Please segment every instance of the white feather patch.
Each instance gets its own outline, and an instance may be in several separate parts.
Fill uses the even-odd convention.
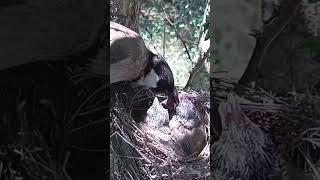
[[[151,70],[144,78],[142,77],[138,82],[138,83],[147,87],[156,88],[157,86],[157,84],[160,79],[159,77],[154,70],[155,69],[151,69]]]

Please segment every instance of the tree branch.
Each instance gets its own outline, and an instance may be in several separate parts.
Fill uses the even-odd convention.
[[[282,2],[283,7],[279,10],[280,14],[277,18],[273,20],[272,24],[268,24],[268,25],[263,27],[263,33],[258,36],[257,39],[256,45],[254,49],[248,65],[244,73],[237,84],[242,85],[247,85],[252,82],[256,80],[259,72],[260,72],[261,68],[265,55],[276,40],[279,36],[292,21],[298,11],[301,0],[295,0],[288,5]]]
[[[165,19],[168,23],[174,30],[178,38],[183,43],[185,50],[186,54],[187,52],[188,58],[192,63],[192,59],[190,55],[189,51],[185,42],[181,36],[180,35],[178,31],[173,22],[170,21],[169,17],[166,12],[162,4],[161,3],[161,7],[165,15],[164,19],[165,17]]]
[[[202,32],[203,27],[200,27],[200,35],[197,43],[198,51],[199,56],[197,62],[195,66],[192,70],[189,77],[187,84],[185,85],[184,89],[186,89],[191,86],[193,81],[196,76],[200,71],[204,64],[206,59],[208,58],[211,51],[211,46],[203,55],[203,50],[200,46],[201,42],[203,42],[207,34],[208,33],[209,33],[209,30],[206,31],[208,32],[203,31]],[[207,22],[206,21],[208,11],[209,13],[210,0],[208,0],[206,6],[203,17],[203,23]]]
[[[211,48],[209,48],[207,52],[205,52],[204,56],[199,56],[199,58],[196,65],[193,69],[191,73],[190,74],[188,81],[184,88],[185,89],[186,89],[191,86],[191,85],[193,81],[193,80],[199,72],[200,71],[202,66],[204,65],[205,61],[209,56],[210,54]]]

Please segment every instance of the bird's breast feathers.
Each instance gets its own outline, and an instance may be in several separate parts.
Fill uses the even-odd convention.
[[[153,88],[156,88],[157,87],[157,83],[160,79],[160,78],[156,73],[154,70],[155,69],[151,69],[149,73],[144,77],[143,76],[139,79],[138,83],[145,86]]]

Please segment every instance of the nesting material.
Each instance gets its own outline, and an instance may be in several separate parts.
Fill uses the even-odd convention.
[[[160,97],[153,98],[151,107],[146,112],[145,121],[139,122],[134,121],[131,116],[127,112],[125,107],[121,105],[122,103],[118,101],[115,104],[111,113],[112,117],[111,132],[111,153],[112,157],[111,162],[111,179],[118,179],[128,178],[135,179],[188,179],[207,178],[210,176],[209,153],[209,147],[205,140],[208,139],[208,134],[205,132],[204,142],[196,153],[191,156],[180,148],[177,152],[178,142],[173,135],[173,131],[168,122],[168,116],[167,109],[164,109],[161,103],[164,99]],[[199,130],[194,130],[193,133],[197,134]],[[208,128],[208,124],[204,124],[204,128]],[[189,134],[193,134],[191,130]],[[172,122],[173,117],[169,122]]]
[[[147,126],[154,129],[151,132],[155,138],[160,139],[172,148],[176,154],[182,157],[192,156],[196,156],[200,154],[204,147],[207,141],[206,135],[205,122],[203,119],[201,119],[200,113],[193,103],[187,98],[189,94],[184,92],[179,92],[179,104],[176,108],[176,111],[172,118],[169,121],[169,114],[167,110],[160,104],[157,98],[155,98],[153,104],[149,109],[147,113],[146,123],[142,126]],[[156,133],[152,133],[153,132],[158,132]]]
[[[304,94],[300,93],[276,94],[265,90],[259,87],[248,87],[240,86],[231,80],[219,78],[211,78],[211,91],[210,96],[213,110],[220,104],[225,102],[228,98],[228,94],[235,91],[242,96],[235,97],[244,114],[270,138],[274,144],[276,159],[272,162],[276,168],[275,173],[270,173],[273,177],[270,179],[287,179],[295,176],[290,174],[290,168],[285,164],[290,163],[290,166],[295,166],[303,172],[310,174],[318,179],[320,178],[319,168],[319,153],[320,148],[319,144],[320,122],[319,93],[311,89],[310,92]],[[217,129],[218,138],[213,143],[217,144],[217,141],[222,141],[223,131],[217,123],[217,126],[212,126],[211,130]],[[212,111],[213,115],[210,123],[216,125],[215,122],[219,121],[220,116],[219,112]],[[213,166],[227,166],[212,160],[211,163],[217,163]],[[242,134],[247,133],[247,129],[242,127],[242,131],[236,134]],[[230,143],[240,141],[238,136],[235,136],[236,140],[228,142]],[[227,167],[239,168],[234,164]],[[253,162],[251,166],[255,167],[257,163]],[[210,155],[215,156],[215,154],[212,150]],[[247,140],[258,137],[249,137]],[[234,171],[235,175],[238,172]],[[255,143],[254,145],[254,146],[258,147]],[[253,136],[258,136],[254,134]]]

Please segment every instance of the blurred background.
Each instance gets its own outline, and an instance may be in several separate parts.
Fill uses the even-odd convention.
[[[165,57],[173,71],[175,78],[175,85],[182,88],[187,85],[191,72],[198,62],[199,57],[202,53],[207,51],[210,45],[210,40],[204,38],[209,25],[207,19],[208,13],[210,9],[208,0],[189,1],[182,0],[162,1],[156,0],[158,1],[146,1],[142,4],[141,8],[139,28],[140,34],[146,42],[147,47],[155,53],[160,53]],[[190,85],[197,89],[208,89],[209,85],[209,62],[206,60],[197,74],[195,78],[198,81],[193,81]]]

